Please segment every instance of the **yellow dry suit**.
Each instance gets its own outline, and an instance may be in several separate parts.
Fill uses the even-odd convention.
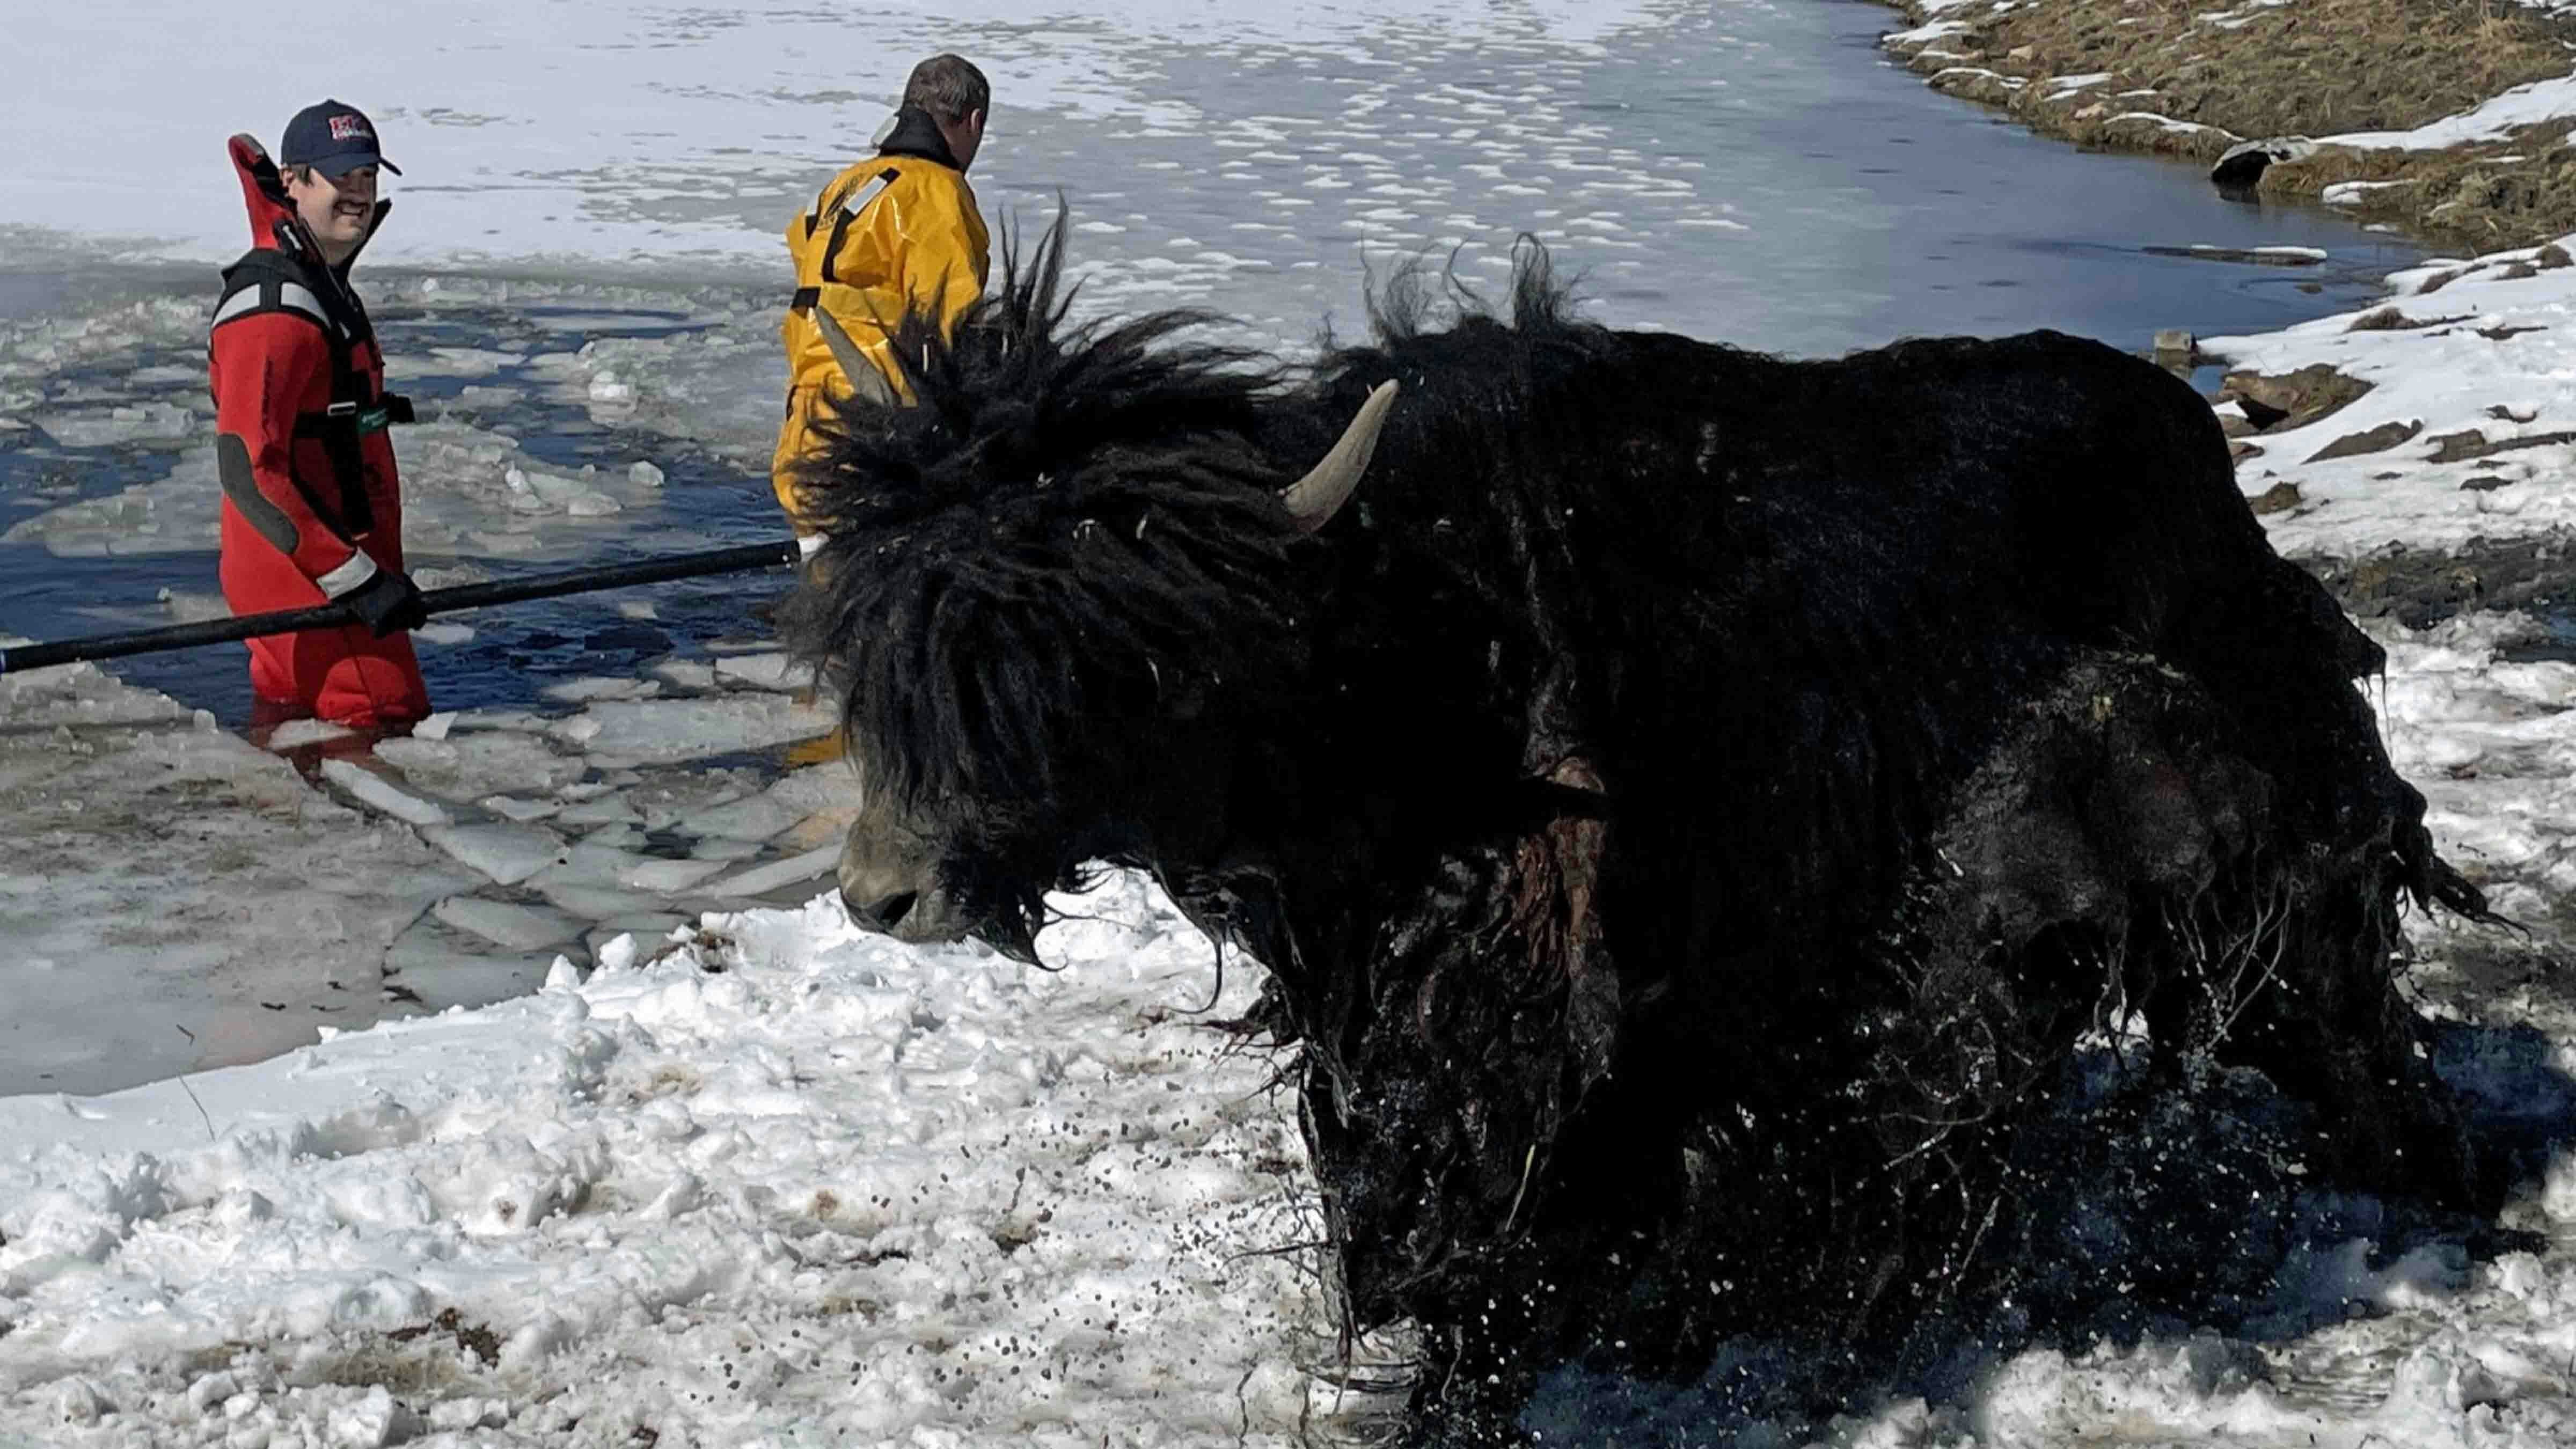
[[[792,466],[812,448],[811,425],[826,388],[836,393],[856,386],[882,397],[909,398],[901,373],[889,355],[889,333],[912,306],[936,313],[947,329],[980,297],[989,270],[989,238],[972,191],[927,112],[906,108],[876,157],[844,170],[820,192],[812,209],[791,221],[785,235],[797,274],[797,291],[781,329],[790,371],[785,416],[773,459],[773,489],[799,535],[808,531],[797,505]],[[834,341],[849,345],[873,367],[874,376],[849,378],[836,358]],[[845,336],[833,339],[818,314],[827,314]]]

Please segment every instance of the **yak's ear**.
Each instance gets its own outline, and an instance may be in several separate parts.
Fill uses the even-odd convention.
[[[1375,387],[1351,423],[1324,459],[1280,496],[1301,532],[1312,533],[1321,529],[1350,498],[1369,464],[1382,427],[1399,387],[1393,379]]]

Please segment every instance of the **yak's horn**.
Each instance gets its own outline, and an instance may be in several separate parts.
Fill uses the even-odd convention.
[[[1312,533],[1322,528],[1349,499],[1369,464],[1386,416],[1399,387],[1392,379],[1374,388],[1347,429],[1324,459],[1280,496],[1302,532]]]
[[[868,360],[856,342],[832,314],[817,304],[812,311],[823,337],[848,381],[851,391],[872,401],[891,405],[895,399],[883,373]]]

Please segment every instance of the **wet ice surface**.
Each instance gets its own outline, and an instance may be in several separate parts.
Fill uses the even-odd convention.
[[[511,997],[537,988],[558,958],[587,966],[603,943],[629,932],[654,940],[704,911],[801,902],[827,886],[838,840],[858,804],[856,777],[827,748],[770,748],[823,735],[829,719],[783,692],[718,679],[702,691],[667,685],[654,699],[587,701],[568,713],[473,711],[438,716],[420,734],[357,750],[343,732],[313,729],[284,737],[315,776],[216,727],[215,719],[81,665],[0,677],[0,817],[9,821],[9,869],[0,876],[0,995],[0,1096],[31,1091],[98,1093],[184,1071],[259,1059],[312,1039],[315,1030]]]

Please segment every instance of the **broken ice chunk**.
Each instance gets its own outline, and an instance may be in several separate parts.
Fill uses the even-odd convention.
[[[271,751],[280,753],[313,744],[350,737],[355,732],[347,727],[319,719],[300,719],[283,722],[274,728],[263,743]]]
[[[555,753],[540,739],[509,731],[459,731],[452,729],[446,739],[388,739],[377,743],[377,756],[400,769],[410,783],[453,800],[468,800],[510,790],[543,790],[578,780],[588,766],[580,759]]]
[[[595,756],[615,756],[620,764],[662,763],[781,744],[823,736],[834,727],[830,713],[775,695],[736,694],[709,698],[600,702],[578,717],[558,723],[552,732],[559,738],[579,743]]]
[[[715,671],[719,677],[762,689],[791,692],[806,687],[812,683],[812,671],[781,651],[723,657],[716,662]]]
[[[721,860],[698,860],[648,859],[630,868],[620,876],[621,883],[639,890],[669,893],[682,891],[724,870],[729,863]]]
[[[688,815],[683,822],[692,833],[747,842],[767,840],[792,826],[807,813],[768,792]]]
[[[555,803],[527,800],[506,795],[494,794],[475,802],[481,807],[514,822],[522,823],[549,818],[557,814],[562,807]]]
[[[442,923],[512,949],[531,950],[569,941],[581,933],[584,923],[562,912],[470,896],[455,896],[444,899],[431,908],[433,916]]]
[[[416,826],[425,827],[449,824],[450,816],[438,805],[409,794],[383,778],[348,760],[334,759],[322,761],[321,774],[376,811]]]
[[[590,826],[636,822],[641,818],[634,806],[621,796],[600,791],[563,808],[557,819],[567,826]],[[570,788],[560,793],[570,795]]]
[[[546,686],[540,693],[549,700],[567,704],[582,704],[593,700],[647,698],[658,695],[661,686],[658,681],[618,677],[586,676]]]
[[[57,445],[68,448],[88,448],[140,442],[185,440],[196,430],[196,418],[189,408],[177,404],[147,403],[114,407],[105,412],[37,416],[35,422]]]
[[[569,884],[548,883],[541,880],[532,882],[550,905],[577,917],[608,922],[627,920],[664,913],[673,903],[667,894]]]
[[[516,884],[559,860],[564,848],[562,840],[550,831],[523,825],[484,824],[434,827],[424,832],[425,839],[502,886]]]
[[[839,845],[829,845],[706,884],[702,889],[708,894],[733,897],[761,895],[773,890],[823,875],[837,864],[841,851]]]

